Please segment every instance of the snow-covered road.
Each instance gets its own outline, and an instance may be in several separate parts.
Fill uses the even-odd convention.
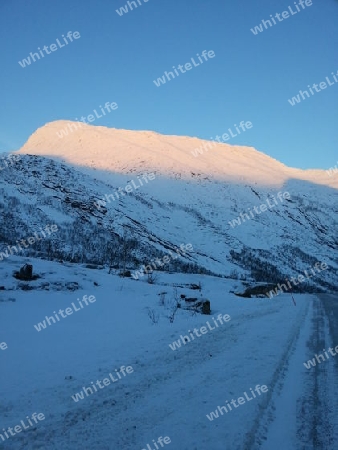
[[[1,397],[1,427],[15,426],[29,414],[43,412],[47,418],[33,429],[17,434],[0,444],[5,449],[127,450],[155,448],[151,441],[168,435],[171,440],[169,447],[175,450],[249,450],[278,448],[284,450],[335,450],[337,443],[337,378],[338,358],[333,357],[309,369],[305,369],[304,363],[323,350],[337,345],[337,309],[335,299],[330,296],[296,295],[296,307],[288,293],[272,299],[244,299],[228,293],[231,281],[203,276],[203,294],[211,299],[213,318],[220,313],[231,315],[230,321],[174,351],[168,345],[194,328],[203,326],[211,316],[194,315],[180,310],[173,325],[166,319],[163,307],[159,306],[157,295],[161,287],[110,276],[83,269],[79,276],[86,274],[83,293],[89,294],[93,275],[99,286],[95,291],[97,302],[86,309],[38,333],[33,327],[44,315],[69,302],[75,293],[68,293],[66,299],[53,292],[18,292],[16,303],[0,303],[1,311],[0,326],[9,348],[0,355],[6,364],[0,375]],[[121,365],[132,365],[134,372],[114,385],[108,386],[76,403],[70,397],[93,381],[100,380]],[[236,400],[258,384],[267,386],[269,391],[210,422],[208,414],[232,399]],[[161,281],[185,283],[197,281],[202,277],[183,275],[161,276]],[[158,324],[151,324],[145,312],[144,307],[153,307],[162,315]],[[62,277],[73,279],[66,270]],[[78,290],[76,297],[84,294]]]

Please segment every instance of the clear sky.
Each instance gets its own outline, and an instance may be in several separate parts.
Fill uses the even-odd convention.
[[[118,109],[94,121],[93,125],[140,130],[152,130],[165,134],[195,136],[206,139],[222,134],[242,121],[252,121],[252,127],[226,143],[249,145],[288,165],[301,168],[329,168],[336,164],[338,157],[338,86],[331,73],[338,71],[338,0],[313,0],[313,4],[298,12],[293,0],[148,0],[138,0],[141,5],[120,16],[115,10],[128,3],[124,0],[61,0],[55,1],[0,0],[0,19],[1,65],[0,152],[18,149],[37,128],[53,120],[78,118],[89,115],[107,102],[117,102]],[[213,50],[216,56],[159,87],[152,82],[174,66],[183,65],[204,50]],[[334,84],[291,107],[288,101],[302,90],[324,81],[327,76]],[[46,45],[51,53],[24,68],[17,63]],[[52,52],[49,47],[69,31],[80,33],[80,38]],[[255,35],[249,30],[269,18],[272,14],[276,24]],[[275,15],[289,10],[289,5],[294,13],[280,22]]]

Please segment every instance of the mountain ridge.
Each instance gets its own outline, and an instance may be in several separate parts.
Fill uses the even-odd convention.
[[[303,171],[290,168],[251,148],[219,144],[205,154],[195,157],[189,151],[202,141],[196,138],[164,136],[150,132],[133,132],[86,125],[71,133],[68,139],[58,137],[56,133],[65,122],[57,121],[38,129],[20,150],[21,159],[0,172],[0,208],[3,212],[0,240],[1,248],[15,243],[15,234],[30,235],[40,223],[56,223],[60,231],[51,244],[40,242],[38,255],[79,262],[121,266],[124,256],[127,230],[129,259],[127,269],[132,271],[182,244],[191,244],[194,251],[173,270],[202,271],[228,277],[234,274],[249,281],[277,283],[312,266],[318,261],[327,263],[329,268],[304,289],[332,289],[337,282],[337,190],[327,185],[332,179],[323,173],[307,174]],[[138,173],[154,172],[155,178],[141,186],[137,181]],[[30,256],[37,255],[29,249]]]
[[[24,250],[27,255],[68,261],[109,265],[111,260],[116,267],[122,267],[125,243],[129,244],[127,270],[136,270],[156,257],[161,257],[182,244],[192,244],[193,251],[189,258],[184,258],[173,270],[211,273],[259,282],[279,282],[312,266],[318,261],[325,261],[330,268],[311,281],[311,285],[300,287],[305,290],[318,289],[332,290],[336,283],[338,263],[336,253],[338,243],[336,235],[337,194],[335,190],[324,186],[316,186],[297,180],[289,180],[285,187],[291,195],[290,199],[279,203],[270,210],[250,216],[248,212],[255,205],[264,204],[271,195],[278,198],[278,189],[264,188],[257,186],[223,183],[206,180],[198,184],[196,180],[170,179],[159,176],[139,189],[116,199],[99,208],[95,206],[99,198],[116,190],[121,184],[121,174],[109,173],[109,181],[105,182],[63,163],[42,156],[22,155],[21,159],[0,173],[0,206],[1,214],[0,253],[9,245],[15,245],[16,238],[31,235],[41,224],[56,223],[59,231],[52,239],[39,242],[38,248]],[[239,224],[233,228],[230,224],[236,218],[243,217]],[[164,270],[171,270],[168,265]],[[127,242],[124,236],[126,230]]]
[[[289,167],[264,153],[251,147],[218,143],[193,137],[164,135],[151,131],[133,131],[86,124],[70,121],[58,120],[44,125],[36,130],[18,152],[58,158],[68,163],[82,167],[113,171],[124,174],[135,172],[150,171],[156,171],[160,174],[175,178],[179,175],[187,180],[193,176],[206,176],[221,181],[238,181],[258,183],[269,186],[282,186],[288,179],[295,178],[332,187],[338,188],[338,181],[333,177],[329,177],[324,170],[316,169],[309,169],[305,170]],[[195,149],[206,145],[211,142],[214,147],[195,157],[191,152]],[[68,126],[73,130],[68,135],[61,138],[56,133]]]

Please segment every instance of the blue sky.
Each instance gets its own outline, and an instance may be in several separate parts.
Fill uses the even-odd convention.
[[[195,136],[206,139],[224,133],[242,120],[252,122],[253,128],[230,140],[229,144],[249,145],[291,166],[302,168],[328,168],[336,164],[338,157],[338,82],[293,106],[287,101],[309,85],[318,84],[338,71],[337,50],[338,0],[313,0],[313,4],[284,20],[256,35],[250,29],[291,6],[296,10],[293,0],[237,0],[233,2],[197,0],[150,0],[120,17],[115,10],[126,4],[125,0],[60,0],[56,2],[16,0],[1,0],[0,7],[1,68],[0,85],[2,89],[0,143],[0,151],[17,150],[37,128],[51,121],[86,116],[107,102],[118,102],[118,109],[95,121],[93,125],[140,130],[152,130],[165,134]],[[204,50],[214,50],[216,57],[157,88],[153,81],[175,66],[186,63]],[[50,46],[69,31],[80,32],[80,38],[24,68],[17,63],[45,45]]]

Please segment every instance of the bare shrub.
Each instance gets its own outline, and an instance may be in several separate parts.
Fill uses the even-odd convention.
[[[194,290],[198,290],[200,291],[202,290],[202,286],[200,281],[198,284],[193,283],[190,285],[190,289]]]
[[[235,269],[233,269],[230,273],[230,278],[238,280],[239,279],[239,275],[237,270]]]
[[[180,300],[176,286],[173,291],[173,297],[169,303],[168,304],[169,313],[167,317],[168,317],[170,323],[173,323],[175,318],[175,316],[179,308],[181,307]]]
[[[164,306],[165,304],[165,302],[166,298],[165,298],[167,293],[166,292],[162,292],[158,294],[159,296],[159,304],[160,306]]]
[[[193,303],[189,309],[191,316],[195,316],[195,315],[199,314],[199,307],[194,304]]]
[[[149,318],[153,324],[157,324],[159,321],[159,315],[155,310],[151,308],[147,308],[147,314]]]
[[[148,272],[147,279],[148,284],[155,284],[158,280],[158,276],[154,271],[149,273]]]

